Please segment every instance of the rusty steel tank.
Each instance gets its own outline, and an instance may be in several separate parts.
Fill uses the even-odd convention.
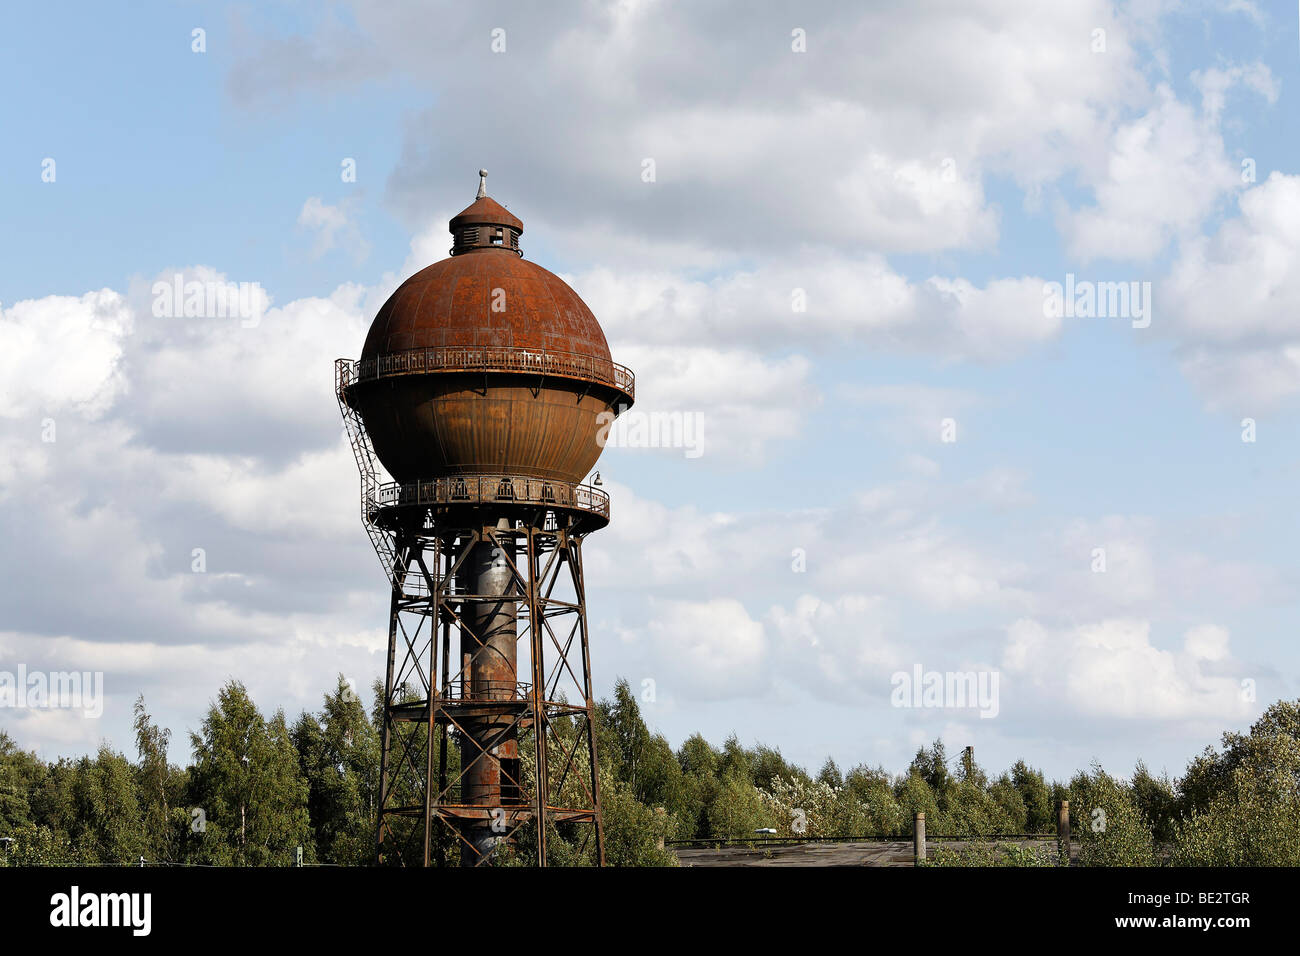
[[[580,297],[561,278],[522,257],[519,242],[524,223],[485,193],[486,171],[481,171],[476,201],[449,221],[454,243],[449,256],[408,278],[381,307],[364,342],[356,383],[348,388],[348,400],[358,409],[380,461],[398,482],[407,483],[452,476],[524,476],[577,484],[590,472],[599,457],[602,426],[633,401],[631,373],[613,362],[601,325]]]

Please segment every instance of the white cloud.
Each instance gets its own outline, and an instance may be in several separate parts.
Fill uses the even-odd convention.
[[[894,616],[884,598],[878,595],[844,594],[828,600],[811,594],[801,594],[788,609],[782,605],[774,605],[767,615],[775,641],[779,642],[779,677],[801,684],[804,690],[820,697],[828,694],[858,702],[867,697],[882,698],[888,694],[890,673],[898,667],[905,655],[886,637]]]
[[[298,225],[314,231],[316,236],[311,255],[318,258],[337,248],[348,254],[355,262],[361,262],[369,255],[369,243],[364,240],[352,213],[353,202],[346,200],[332,206],[313,196],[306,199],[298,217]]]
[[[740,602],[731,598],[717,598],[706,601],[654,600],[651,605],[651,615],[645,627],[645,640],[652,642],[657,650],[657,667],[663,674],[654,676],[660,689],[693,698],[720,699],[754,695],[762,691],[767,683],[764,665],[769,648],[762,622],[753,620]]]
[[[1225,106],[1227,93],[1235,86],[1239,84],[1262,96],[1271,104],[1276,102],[1279,94],[1279,85],[1266,65],[1258,61],[1245,65],[1235,64],[1223,67],[1213,67],[1191,73],[1192,82],[1202,93],[1202,108],[1206,116],[1217,122]]]
[[[1183,345],[1183,370],[1215,405],[1225,405],[1248,416],[1269,409],[1300,391],[1300,279],[1294,264],[1300,256],[1300,177],[1274,172],[1262,183],[1241,193],[1239,215],[1225,222],[1213,235],[1184,242],[1167,278],[1156,290],[1162,313],[1168,317],[1170,335]]]
[[[995,360],[1008,358],[1060,334],[1061,319],[1044,316],[1042,278],[994,279],[981,288],[966,280],[935,276],[918,283],[907,280],[876,255],[858,259],[829,255],[784,261],[758,270],[725,273],[711,280],[692,279],[671,273],[617,273],[604,268],[576,275],[571,282],[606,325],[611,341],[734,345],[739,342],[823,351],[843,343],[926,352],[944,357]]]
[[[1188,630],[1180,650],[1164,650],[1152,644],[1150,622],[1136,619],[1110,619],[1054,631],[1033,620],[1023,618],[1008,628],[1002,664],[1014,676],[1007,681],[1005,696],[1013,696],[1016,687],[1032,689],[1040,698],[1079,716],[1162,721],[1193,720],[1221,723],[1246,719],[1252,709],[1241,693],[1240,676],[1223,672],[1223,665],[1229,661],[1227,632],[1207,624]]]
[[[124,298],[113,290],[105,289],[80,296],[48,296],[42,299],[21,301],[0,312],[0,417],[15,419],[71,411],[93,419],[109,408],[126,387],[121,367],[125,338],[132,332],[133,320]]]
[[[1157,104],[1135,121],[1121,125],[1114,132],[1104,170],[1094,178],[1095,205],[1061,212],[1059,225],[1070,252],[1086,261],[1097,258],[1147,260],[1159,254],[1173,237],[1187,235],[1201,224],[1224,196],[1239,184],[1238,168],[1226,157],[1212,98],[1207,98],[1208,115],[1200,115],[1177,99],[1167,87],[1159,88]]]

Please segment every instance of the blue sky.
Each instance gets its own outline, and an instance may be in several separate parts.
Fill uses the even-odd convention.
[[[225,677],[243,678],[265,710],[313,708],[337,671],[368,685],[383,653],[384,585],[355,512],[355,477],[330,392],[331,359],[356,353],[375,310],[403,277],[447,253],[446,219],[472,199],[478,166],[490,168],[489,191],[524,219],[523,254],[565,277],[601,318],[616,358],[638,372],[638,411],[701,415],[707,450],[610,448],[600,464],[614,495],[614,523],[590,543],[595,671],[603,694],[618,675],[655,684],[645,716],[675,744],[692,731],[770,743],[800,762],[904,766],[918,744],[941,734],[997,771],[1020,757],[1062,776],[1096,758],[1122,774],[1140,757],[1174,772],[1222,730],[1243,727],[1273,699],[1296,696],[1297,518],[1300,279],[1291,278],[1300,187],[1291,114],[1300,44],[1296,10],[1260,2],[1055,4],[896,3],[748,8],[640,2],[521,9],[515,4],[137,4],[126,14],[89,3],[13,10],[0,69],[4,87],[0,256],[0,517],[7,585],[0,608],[0,669],[103,670],[109,699],[103,719],[0,709],[0,728],[48,755],[83,752],[105,739],[129,751],[129,705],[141,691],[182,742]],[[150,284],[176,273],[259,283],[271,306],[255,330],[222,319],[160,320],[150,315]],[[1001,674],[1001,715],[890,708],[890,675],[913,666]],[[1117,317],[1048,320],[1041,288],[1066,278],[1152,284],[1151,327]],[[209,556],[201,579],[189,567],[196,546]],[[791,549],[806,551],[808,571],[791,571]],[[807,291],[807,312],[790,309],[792,289]],[[807,52],[790,48],[793,28],[807,30]],[[1094,548],[1106,549],[1106,574],[1091,571]],[[506,30],[507,50],[490,51],[492,29]],[[1257,441],[1242,442],[1242,419],[1256,420]]]

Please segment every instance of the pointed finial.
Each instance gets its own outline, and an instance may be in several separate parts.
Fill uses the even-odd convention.
[[[489,172],[485,169],[480,169],[479,171],[480,181],[477,192],[476,199],[486,198],[486,178]]]

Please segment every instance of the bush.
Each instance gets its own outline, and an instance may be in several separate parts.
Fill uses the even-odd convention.
[[[923,865],[946,867],[1047,867],[1059,865],[1054,852],[1042,847],[1000,842],[994,843],[973,844],[957,849],[939,847]]]
[[[1082,866],[1149,866],[1155,862],[1153,837],[1128,787],[1105,773],[1098,764],[1093,764],[1092,774],[1079,774],[1070,784],[1071,831],[1080,844],[1078,859]]]
[[[1278,735],[1268,741],[1255,740],[1250,752],[1231,773],[1227,787],[1212,797],[1205,811],[1196,811],[1175,826],[1171,863],[1181,866],[1300,866],[1300,747],[1294,737]]]

